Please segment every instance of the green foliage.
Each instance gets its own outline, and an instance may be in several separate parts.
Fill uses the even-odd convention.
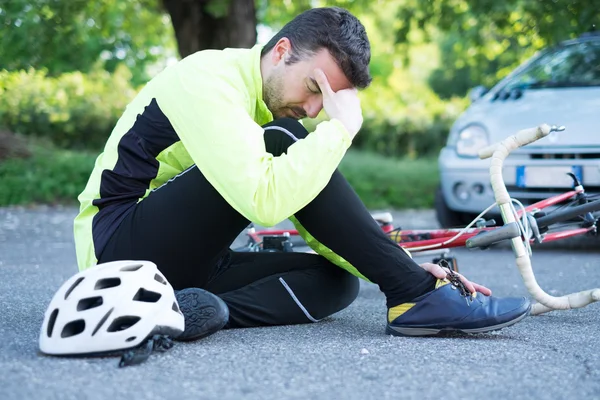
[[[416,31],[421,32],[426,40],[439,43],[442,56],[439,68],[433,73],[429,82],[436,92],[445,97],[455,95],[464,96],[469,88],[481,84],[489,87],[508,74],[513,68],[540,49],[577,36],[591,29],[594,24],[600,28],[600,0],[561,0],[547,1],[513,0],[500,1],[490,0],[438,0],[434,1],[402,0],[397,11],[397,19],[401,23],[395,33],[398,43],[411,43],[411,35]]]
[[[0,206],[37,204],[66,204],[75,205],[77,196],[83,190],[93,168],[95,158],[94,154],[86,152],[57,149],[51,143],[37,140],[30,145],[34,156],[27,159],[10,159],[0,163]]]
[[[0,69],[15,70],[34,68],[38,69],[45,68],[51,76],[72,71],[88,72],[98,66],[113,72],[119,64],[124,64],[132,71],[134,83],[139,84],[148,78],[147,68],[175,53],[175,41],[169,19],[161,10],[159,0],[0,0],[0,47],[2,51],[0,58]]]
[[[445,142],[450,126],[467,105],[465,99],[455,98],[448,101],[441,100],[425,83],[415,79],[407,71],[397,70],[386,79],[378,78],[374,81],[372,88],[361,93],[361,102],[364,106],[364,121],[363,128],[355,140],[356,146],[374,151],[380,154],[391,156],[405,156],[411,158],[437,154]]]
[[[300,13],[309,9],[310,9],[313,2],[312,0],[298,0],[294,1],[284,0],[256,0],[255,3],[256,7],[257,19],[265,25],[275,30],[282,29],[283,25]],[[336,1],[329,2],[335,5]]]
[[[382,5],[389,5],[389,0],[292,0],[255,0],[258,18],[263,23],[275,29],[279,29],[286,23],[302,12],[312,8],[338,6],[346,9],[355,14],[367,15],[374,7],[381,8]]]
[[[33,155],[26,159],[10,159],[0,163],[0,206],[38,204],[60,204],[77,205],[76,198],[84,188],[92,171],[97,153],[86,151],[75,151],[57,148],[46,140],[28,138],[28,143]],[[351,150],[344,158],[340,166],[341,171],[369,209],[396,208],[430,208],[433,204],[433,194],[438,183],[437,166],[435,159],[423,159],[414,161],[388,158],[383,158],[379,155]]]
[[[361,199],[369,209],[388,209],[429,208],[433,207],[433,201],[436,188],[439,182],[439,177],[436,158],[426,158],[415,160],[392,158],[385,158],[378,154],[367,152],[359,152],[351,150],[344,158],[339,168]]]
[[[96,70],[87,75],[77,71],[50,78],[44,70],[33,70],[12,72],[0,71],[0,125],[20,134],[45,137],[62,147],[97,148],[103,145],[128,102],[134,97],[136,92],[130,85],[131,73],[122,65],[112,74],[102,70]]]

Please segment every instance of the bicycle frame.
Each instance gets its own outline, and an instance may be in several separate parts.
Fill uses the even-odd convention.
[[[492,231],[499,228],[496,227],[482,228],[454,229],[443,229],[433,230],[429,229],[421,230],[401,230],[393,232],[390,236],[404,248],[408,249],[412,252],[417,252],[436,249],[446,249],[460,247],[464,247],[470,239],[480,234],[485,231]],[[525,207],[525,212],[530,213],[536,211],[540,211],[565,201],[572,200],[578,195],[584,192],[583,186],[579,186],[574,190],[550,197]],[[571,237],[580,236],[596,230],[595,225],[590,227],[571,229],[565,230],[561,232],[553,232],[545,234],[543,238],[543,242],[548,242],[565,239]],[[523,213],[521,210],[517,210],[517,217],[521,218]],[[459,232],[464,232],[456,240],[452,240]],[[536,239],[531,237],[530,242],[534,243]],[[423,237],[429,237],[425,240]]]
[[[474,237],[484,231],[493,231],[498,227],[477,227],[466,229],[462,228],[446,229],[433,229],[399,230],[394,228],[392,217],[388,212],[381,214],[374,214],[374,218],[379,222],[382,229],[387,234],[402,247],[413,253],[418,253],[431,250],[444,250],[453,248],[464,247],[469,239]],[[540,211],[565,201],[572,200],[579,194],[583,192],[583,186],[573,190],[550,197],[525,207],[526,212]],[[272,235],[280,235],[299,236],[298,230],[292,229],[266,229],[256,230],[251,227],[246,233],[254,244],[260,243],[263,236]],[[549,242],[582,235],[595,230],[595,226],[585,228],[570,229],[560,232],[545,233],[543,241]],[[462,231],[465,232],[455,240],[449,241]],[[522,217],[522,211],[518,210],[518,216]],[[532,238],[532,243],[536,240]]]

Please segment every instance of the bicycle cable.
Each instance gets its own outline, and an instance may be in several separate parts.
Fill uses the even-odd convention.
[[[492,203],[487,209],[482,212],[475,218],[471,222],[471,223],[459,231],[455,236],[444,242],[430,245],[423,246],[413,247],[409,250],[421,250],[430,249],[446,245],[454,241],[464,234],[469,229],[484,215],[497,205],[496,203]]]
[[[532,255],[532,251],[530,243],[530,238],[533,231],[529,222],[525,208],[519,200],[510,198],[511,202],[510,205],[521,234],[522,235],[524,244],[530,256]],[[492,209],[497,206],[497,203],[493,203],[476,217],[465,227],[459,231],[456,235],[444,242],[430,245],[413,247],[411,250],[425,250],[443,246],[453,242],[465,233],[482,217]],[[523,215],[520,218],[513,204],[513,203],[517,203]]]

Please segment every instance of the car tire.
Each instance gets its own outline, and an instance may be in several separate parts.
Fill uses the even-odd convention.
[[[453,210],[449,208],[444,198],[443,193],[441,186],[438,186],[435,194],[434,203],[435,211],[437,220],[441,227],[442,228],[448,228],[459,227],[464,226],[471,221],[465,213]]]

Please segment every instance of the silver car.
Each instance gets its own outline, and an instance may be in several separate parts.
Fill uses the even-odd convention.
[[[501,140],[523,129],[534,127],[544,123],[551,125],[564,125],[567,130],[554,133],[511,154],[505,162],[504,177],[509,193],[526,205],[573,187],[573,179],[566,174],[572,171],[583,184],[587,192],[600,193],[600,32],[586,34],[577,39],[564,42],[557,46],[540,52],[514,71],[488,91],[479,86],[471,92],[472,105],[453,123],[446,145],[441,151],[439,157],[440,186],[436,194],[435,205],[438,221],[442,227],[462,225],[494,203],[489,177],[489,160],[479,160],[476,153],[483,147]]]

